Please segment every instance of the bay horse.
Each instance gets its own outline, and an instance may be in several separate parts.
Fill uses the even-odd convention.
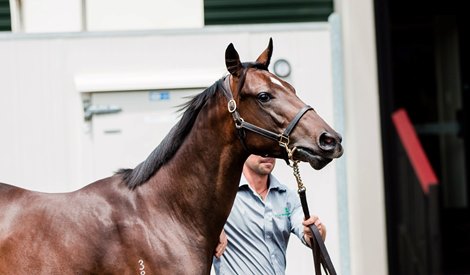
[[[250,153],[309,162],[313,168],[320,169],[342,154],[341,138],[313,109],[298,98],[292,86],[268,71],[273,48],[271,38],[268,45],[255,62],[242,63],[232,43],[225,51],[225,62],[229,73],[184,105],[181,119],[147,158],[133,169],[121,169],[113,175],[90,184],[74,192],[59,194],[35,192],[0,183],[0,274],[209,274],[215,247],[236,195],[244,162]]]

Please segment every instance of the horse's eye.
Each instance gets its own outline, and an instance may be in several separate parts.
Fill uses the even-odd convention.
[[[258,94],[257,97],[258,100],[263,103],[268,102],[272,98],[270,94],[265,92],[262,92]]]

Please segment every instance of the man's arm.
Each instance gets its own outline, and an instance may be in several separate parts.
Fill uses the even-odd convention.
[[[326,227],[317,216],[313,215],[308,219],[304,221],[304,214],[301,205],[300,199],[295,192],[289,192],[288,196],[288,201],[293,205],[292,210],[291,220],[292,232],[295,233],[304,245],[311,247],[310,238],[312,238],[313,234],[308,227],[310,225],[316,225],[320,232],[324,241],[326,237]]]

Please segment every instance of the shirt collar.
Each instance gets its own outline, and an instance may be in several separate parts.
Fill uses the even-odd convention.
[[[286,187],[279,182],[279,181],[274,175],[270,174],[269,177],[270,183],[269,190],[274,189],[276,189],[280,191],[286,191]],[[246,178],[242,172],[241,179],[239,185],[239,189],[243,188],[243,186],[249,187],[249,184]]]

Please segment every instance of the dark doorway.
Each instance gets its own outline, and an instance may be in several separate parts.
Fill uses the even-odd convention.
[[[470,159],[470,139],[468,125],[470,125],[470,55],[469,32],[470,24],[468,16],[454,15],[442,15],[429,11],[423,12],[419,15],[403,15],[404,3],[400,1],[375,0],[380,97],[386,198],[389,269],[390,274],[470,274]],[[391,121],[391,113],[402,107],[407,111],[427,155],[439,179],[439,185],[428,194],[423,192]]]

